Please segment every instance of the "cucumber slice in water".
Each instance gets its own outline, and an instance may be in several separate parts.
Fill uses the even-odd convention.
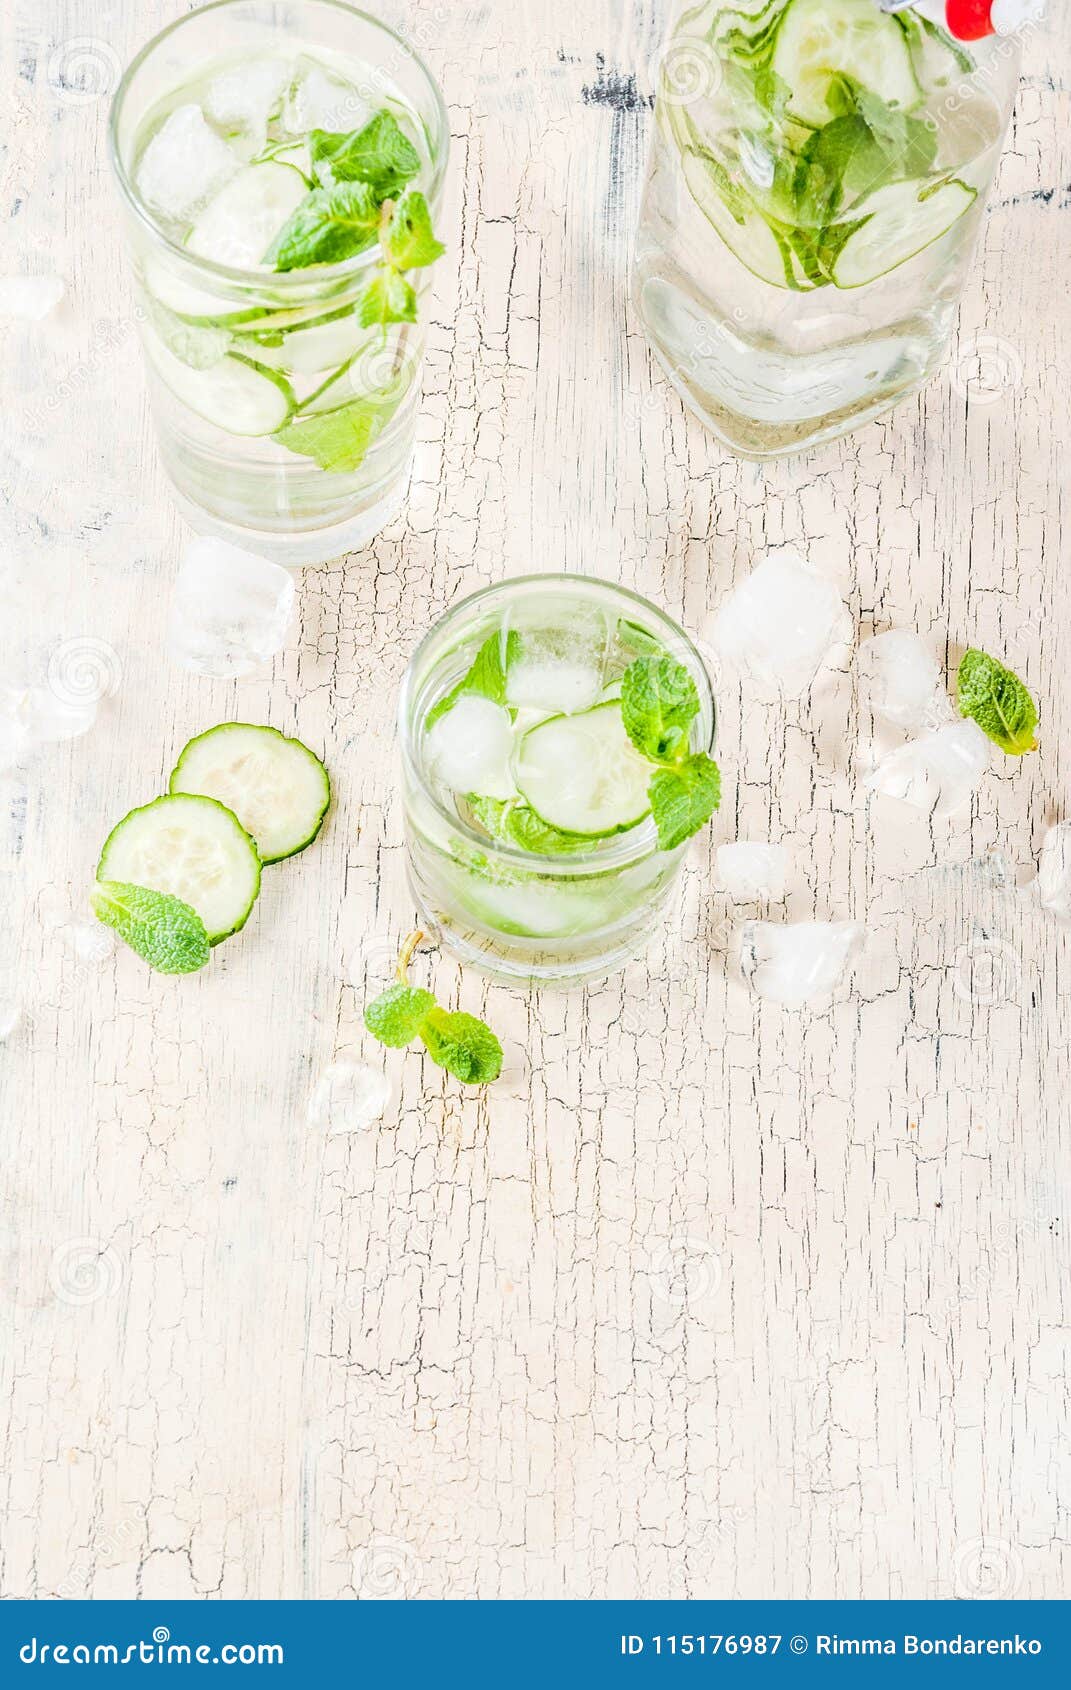
[[[681,154],[683,174],[694,199],[721,240],[752,274],[776,287],[804,290],[811,286],[797,266],[790,245],[774,229],[769,222],[730,181],[720,164],[705,152],[686,150]]]
[[[380,331],[361,326],[355,310],[348,310],[344,313],[334,313],[294,327],[284,333],[278,346],[262,346],[256,352],[256,361],[297,374],[314,374],[338,368],[353,359],[362,346],[377,347],[382,339]]]
[[[650,812],[647,791],[653,771],[651,764],[635,749],[624,728],[619,701],[613,700],[576,715],[551,717],[524,734],[513,756],[513,779],[526,802],[542,821],[564,833],[595,839],[609,836],[633,827]]]
[[[873,0],[838,0],[835,6],[827,0],[790,0],[776,31],[772,60],[772,71],[790,88],[789,113],[808,125],[821,126],[833,115],[825,97],[836,75],[846,75],[900,110],[910,110],[920,103],[922,95],[904,33],[894,16],[882,13]]]
[[[97,880],[119,881],[174,895],[192,907],[200,916],[213,946],[243,927],[260,889],[261,864],[254,842],[231,811],[207,796],[164,796],[132,811],[118,823],[105,842],[97,869]]]
[[[232,268],[246,270],[260,266],[273,239],[308,192],[307,182],[294,166],[270,161],[244,167],[213,197],[194,225],[185,244],[191,252]]]
[[[274,434],[285,423],[294,408],[295,400],[290,386],[280,374],[254,362],[241,354],[229,353],[209,369],[195,369],[182,362],[159,340],[147,337],[146,345],[153,363],[163,381],[180,400],[201,417],[231,434],[250,437]]]
[[[869,212],[846,238],[831,266],[832,280],[841,289],[858,288],[892,271],[945,234],[972,205],[978,191],[956,179],[921,186],[917,181],[892,184],[877,191],[857,209]]]
[[[241,723],[223,723],[192,739],[183,749],[170,779],[171,794],[201,794],[228,806],[255,841],[262,863],[275,863],[301,851],[317,837],[330,801],[330,783],[324,764],[304,745],[272,728]]]

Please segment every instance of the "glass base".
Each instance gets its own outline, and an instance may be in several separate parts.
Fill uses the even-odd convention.
[[[289,533],[243,525],[225,520],[193,501],[172,480],[172,495],[180,513],[197,534],[219,537],[283,567],[294,568],[324,565],[367,546],[401,510],[407,496],[412,461],[410,457],[398,479],[373,504],[364,506],[355,516],[324,527],[296,529]]]

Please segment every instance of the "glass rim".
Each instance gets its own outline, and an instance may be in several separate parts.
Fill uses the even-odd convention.
[[[442,821],[480,849],[521,868],[547,865],[558,879],[614,869],[643,859],[659,849],[656,826],[650,816],[609,843],[606,839],[592,840],[590,849],[562,854],[531,852],[481,833],[444,802],[425,775],[422,761],[415,753],[415,732],[409,726],[415,673],[430,644],[456,615],[525,587],[537,584],[556,587],[586,585],[622,598],[651,615],[669,629],[673,646],[691,656],[691,670],[700,687],[700,720],[705,710],[709,717],[709,734],[696,750],[710,752],[715,744],[717,715],[713,683],[698,647],[675,619],[643,595],[613,580],[585,573],[562,571],[518,575],[478,589],[451,603],[421,639],[409,658],[399,691],[398,728],[404,772]]]
[[[350,259],[286,272],[235,268],[191,252],[161,229],[142,199],[121,156],[118,141],[119,116],[135,75],[161,43],[195,19],[210,13],[248,5],[252,0],[211,0],[176,19],[149,39],[125,68],[110,105],[108,127],[108,152],[112,170],[125,204],[157,243],[195,270],[232,285],[257,285],[299,292],[313,281],[331,284],[355,276],[381,260],[382,250],[379,240]],[[448,160],[450,143],[449,119],[442,91],[421,54],[398,32],[383,20],[345,0],[296,0],[297,4],[327,7],[369,24],[396,44],[416,66],[430,91],[442,141],[432,160],[432,173],[427,198],[437,208]]]

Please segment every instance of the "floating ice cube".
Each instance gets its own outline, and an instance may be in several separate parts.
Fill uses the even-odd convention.
[[[864,929],[856,922],[800,922],[789,924],[754,922],[744,928],[742,942],[743,965],[755,992],[764,999],[792,1008],[832,993],[862,945]]]
[[[174,110],[148,144],[137,167],[136,182],[139,193],[149,206],[175,222],[187,219],[238,169],[239,158],[207,123],[199,104],[186,104]]]
[[[505,708],[480,695],[462,695],[447,713],[437,720],[427,734],[426,753],[432,773],[454,792],[497,798],[512,797],[516,790],[509,767],[513,736],[509,714]]]
[[[738,841],[719,846],[717,852],[717,874],[721,886],[731,900],[741,902],[763,899],[778,901],[784,898],[789,854],[783,845],[761,842]]]
[[[175,583],[168,634],[169,651],[176,662],[195,673],[225,679],[246,674],[282,650],[295,598],[294,578],[282,567],[215,537],[200,537],[187,547]]]
[[[978,786],[990,760],[989,741],[973,721],[960,719],[913,740],[887,754],[865,781],[867,787],[883,795],[902,800],[913,806],[939,816],[950,814],[969,800]]]
[[[382,1117],[391,1100],[391,1085],[385,1074],[365,1064],[343,1061],[328,1066],[321,1075],[312,1093],[308,1107],[309,1124],[325,1128],[329,1136],[363,1130]]]
[[[219,127],[229,131],[238,130],[259,146],[264,143],[269,122],[292,79],[292,66],[286,60],[263,57],[225,71],[215,77],[208,87],[205,104],[208,115]]]
[[[909,733],[920,733],[937,728],[953,719],[952,705],[942,683],[940,667],[932,652],[915,633],[905,630],[893,630],[864,641],[858,650],[857,663],[867,691],[871,708],[877,716]]]
[[[509,667],[506,694],[508,703],[514,708],[546,713],[551,712],[578,713],[591,708],[600,698],[603,688],[601,672],[597,667],[580,659],[536,650],[530,655],[525,647],[520,657]]]
[[[314,128],[335,132],[348,132],[362,128],[372,118],[375,109],[353,85],[328,73],[323,67],[314,64],[298,76],[285,99],[283,109],[283,125],[289,134],[303,134]]]
[[[55,308],[65,293],[65,284],[60,277],[53,275],[17,276],[0,278],[0,316],[39,321]]]
[[[771,552],[729,596],[715,617],[711,632],[713,644],[725,662],[789,696],[801,694],[811,683],[832,645],[850,636],[850,621],[836,584],[809,569],[800,555],[788,547]]]
[[[89,699],[80,702],[61,697],[48,687],[16,688],[0,687],[0,771],[18,765],[43,744],[76,738],[89,731],[97,718],[97,700]]]
[[[1042,906],[1051,912],[1062,926],[1071,926],[1071,822],[1061,822],[1050,828],[1042,841],[1038,869],[1038,890]]]

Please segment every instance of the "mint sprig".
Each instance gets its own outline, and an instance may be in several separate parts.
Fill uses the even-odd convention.
[[[505,705],[508,670],[519,657],[521,646],[520,635],[514,630],[509,630],[503,639],[501,631],[492,634],[479,648],[466,674],[428,713],[423,726],[426,732],[448,712],[462,695],[475,694],[489,699],[496,704]]]
[[[710,820],[720,801],[720,773],[715,762],[703,752],[690,753],[690,727],[700,708],[698,690],[686,667],[664,653],[639,657],[625,670],[621,685],[622,720],[629,737],[637,750],[657,767],[646,792],[662,850],[675,850]]]
[[[197,971],[209,961],[210,947],[206,929],[200,916],[192,907],[173,895],[123,882],[103,881],[97,883],[91,896],[93,912],[102,923],[112,928],[127,945],[160,973],[183,974]]]
[[[370,183],[346,181],[331,188],[315,188],[298,205],[275,239],[266,256],[278,272],[284,272],[319,264],[336,263],[353,256],[375,244],[381,223],[381,202]]]
[[[956,678],[957,705],[962,716],[973,719],[988,737],[1009,755],[1021,755],[1037,748],[1036,729],[1038,722],[1037,708],[1026,686],[1016,675],[997,660],[974,647],[964,653],[959,665]]]
[[[294,418],[273,435],[275,442],[296,454],[312,458],[326,472],[341,473],[356,469],[397,408],[402,396],[401,392],[385,393],[354,400],[336,409]]]
[[[381,199],[395,196],[417,175],[421,163],[419,154],[390,111],[382,110],[359,130],[341,134],[313,128],[309,136],[310,155],[314,172],[321,185],[328,187],[342,181],[362,181],[372,186]]]
[[[425,935],[418,930],[408,936],[400,955],[396,981],[367,1006],[364,1013],[365,1025],[375,1038],[391,1048],[401,1048],[419,1037],[431,1059],[465,1084],[488,1084],[497,1078],[501,1071],[503,1056],[500,1042],[487,1024],[466,1012],[443,1010],[430,991],[408,985],[407,970],[411,957]]]

